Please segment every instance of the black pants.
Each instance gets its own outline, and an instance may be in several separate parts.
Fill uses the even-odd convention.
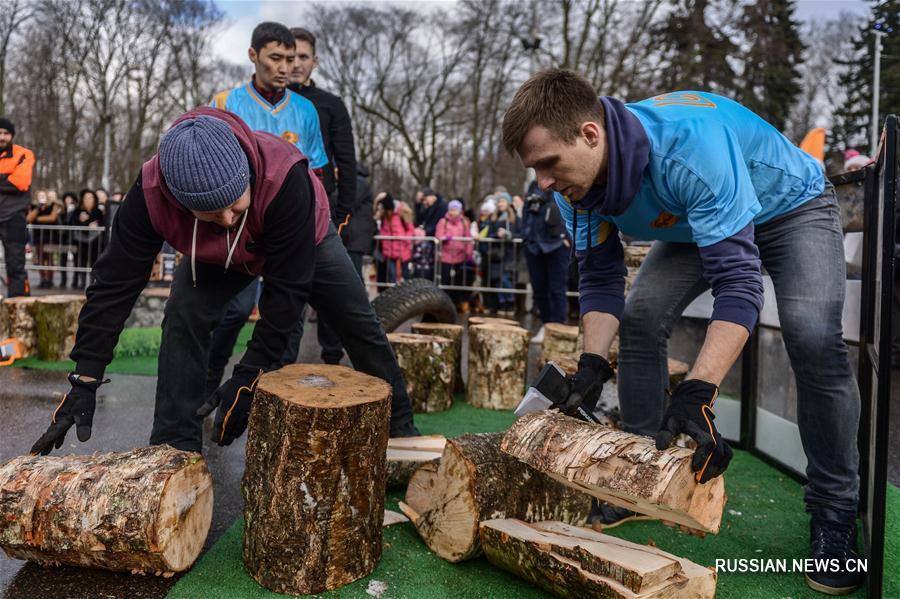
[[[355,369],[388,382],[392,387],[391,436],[402,436],[413,431],[413,417],[405,382],[386,336],[369,302],[365,287],[349,255],[332,227],[327,236],[316,249],[316,261],[309,304],[318,311],[320,326],[323,321],[329,323],[345,349]],[[232,352],[237,332],[230,333],[221,326],[215,331],[216,344],[211,350],[208,376],[215,377],[214,368],[223,369]],[[252,310],[253,302],[247,301],[249,294],[244,293],[228,306],[225,319],[233,327],[236,322],[238,332]],[[281,363],[289,363],[296,360],[297,350],[293,350],[293,358],[288,354]]]
[[[12,216],[9,220],[0,222],[0,241],[3,245],[8,281],[8,297],[25,296],[25,283],[26,279],[25,262],[25,249],[27,237],[25,214],[23,212]]]
[[[344,351],[339,335],[334,330],[324,319],[320,318],[317,325],[317,336],[321,349],[321,359],[326,364],[339,364],[343,357]],[[302,337],[305,318],[301,319],[290,338],[284,359],[285,363],[296,362],[299,352],[299,348]],[[348,250],[348,254],[362,282],[362,253],[352,252]]]

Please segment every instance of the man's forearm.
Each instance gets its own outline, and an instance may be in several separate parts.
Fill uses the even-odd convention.
[[[602,356],[604,359],[608,359],[609,350],[613,340],[618,330],[619,324],[619,320],[611,314],[596,311],[587,313],[583,315],[584,337],[584,352],[591,353]]]
[[[744,326],[731,322],[719,320],[712,320],[709,325],[704,343],[692,368],[686,378],[702,380],[719,386],[727,373],[740,354],[749,336],[749,332]],[[588,344],[586,335],[584,343]]]

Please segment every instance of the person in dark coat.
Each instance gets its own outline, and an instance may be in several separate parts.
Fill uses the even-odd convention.
[[[357,163],[356,198],[351,211],[352,217],[349,222],[343,229],[342,235],[345,247],[361,276],[363,255],[371,255],[373,250],[373,241],[377,228],[373,213],[373,192],[368,182],[369,172],[368,168],[362,163]]]

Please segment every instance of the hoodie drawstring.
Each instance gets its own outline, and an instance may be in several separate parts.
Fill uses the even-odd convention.
[[[230,266],[232,258],[238,244],[241,235],[245,227],[248,211],[245,211],[242,216],[241,222],[233,244],[230,240],[230,234],[226,228],[226,247],[228,247],[228,251],[224,270],[227,271]],[[196,266],[196,243],[199,219],[195,218],[192,237],[191,248],[191,267],[193,286],[197,287]]]

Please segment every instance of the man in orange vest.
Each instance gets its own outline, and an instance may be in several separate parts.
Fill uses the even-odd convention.
[[[25,248],[27,239],[26,224],[26,211],[30,201],[30,190],[35,159],[31,150],[12,143],[15,132],[14,124],[8,118],[0,117],[0,241],[3,245],[7,274],[7,293],[9,297],[26,295]]]

